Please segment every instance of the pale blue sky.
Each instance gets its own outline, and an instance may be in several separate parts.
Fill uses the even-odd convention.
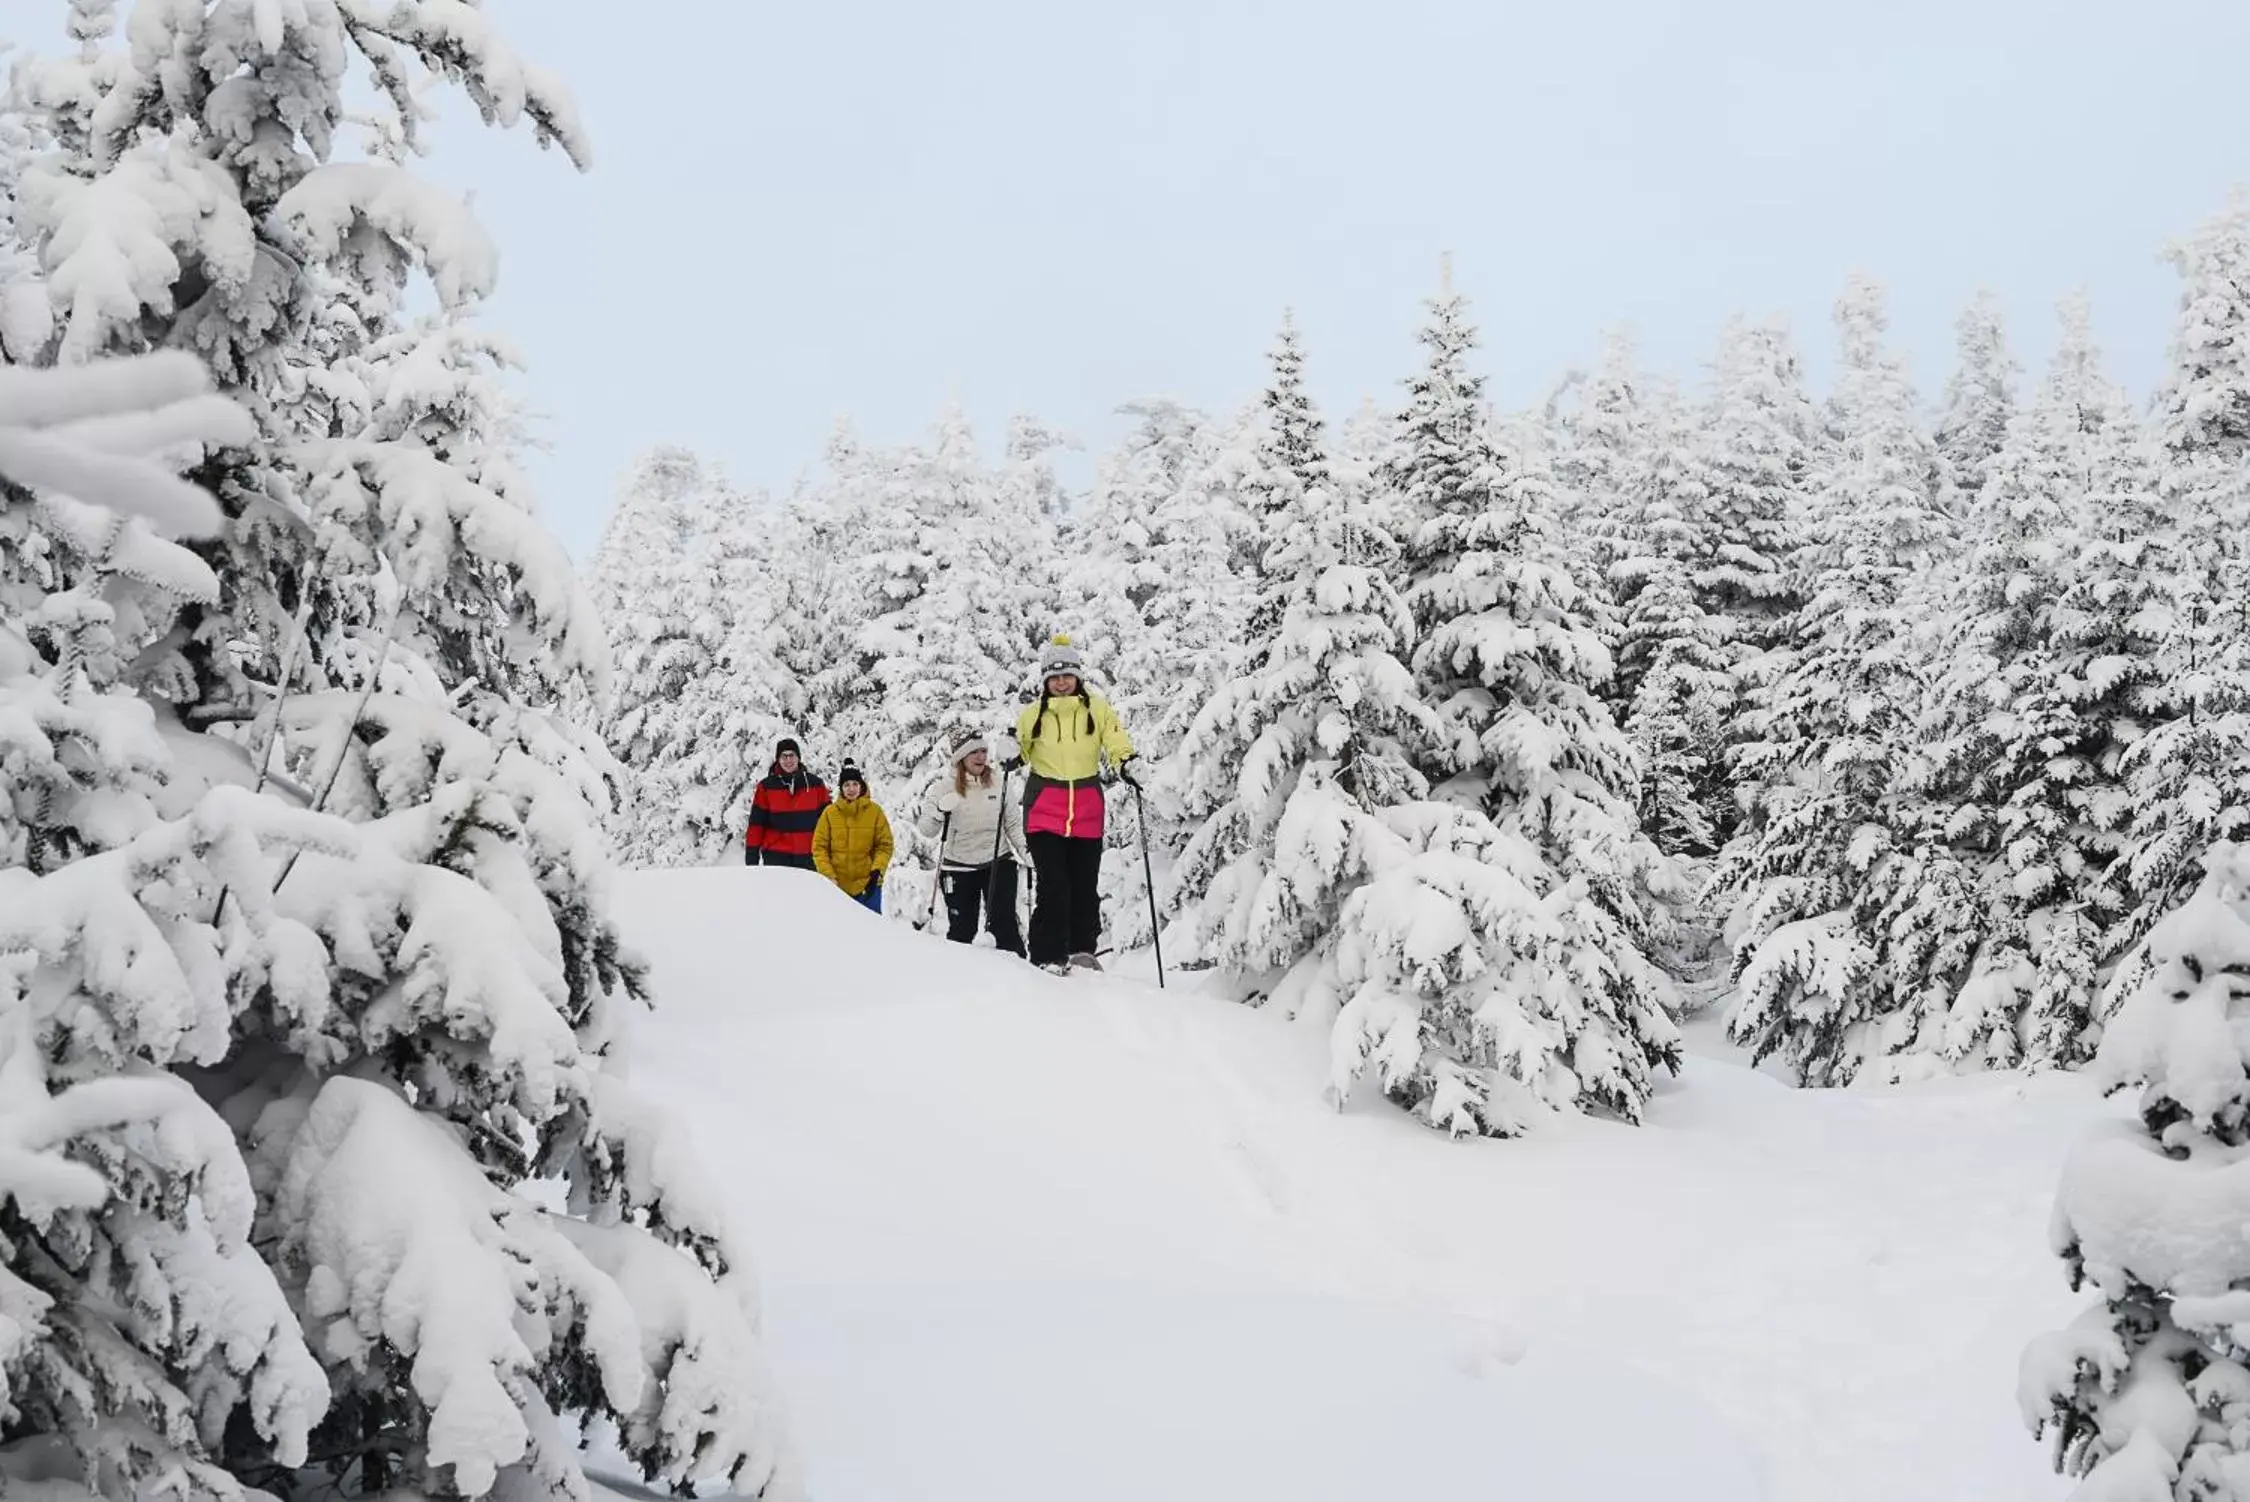
[[[1788,312],[1817,371],[1827,365],[1829,304],[1855,266],[1891,285],[1897,338],[1932,399],[1949,363],[1952,318],[1980,280],[2004,293],[2027,364],[2045,355],[2052,300],[2084,283],[2117,371],[2143,392],[2159,371],[2176,288],[2160,250],[2250,176],[2250,8],[2235,0],[1599,0],[1531,6],[1475,0],[1189,0],[774,4],[740,0],[487,0],[516,44],[574,86],[599,156],[592,176],[450,110],[433,168],[474,187],[505,258],[492,319],[523,346],[557,452],[537,466],[549,519],[583,557],[623,466],[647,443],[680,440],[723,458],[741,479],[784,487],[847,413],[875,439],[911,437],[957,394],[992,443],[1010,410],[1028,408],[1101,443],[1117,401],[1157,391],[1227,408],[1253,393],[1282,305],[1298,307],[1316,390],[1335,417],[1369,393],[1388,403],[1415,359],[1410,334],[1447,248],[1483,322],[1495,396],[1512,405],[1595,353],[1605,324],[1631,321],[1652,364],[1692,376],[1730,310]],[[42,42],[59,34],[61,0],[0,0],[0,32]]]

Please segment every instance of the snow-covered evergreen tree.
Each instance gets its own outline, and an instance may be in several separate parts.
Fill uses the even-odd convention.
[[[2155,660],[2136,559],[2122,576],[2107,533],[2129,534],[2144,548],[2155,523],[2154,498],[2138,463],[2136,424],[2122,394],[2104,375],[2083,298],[2064,304],[2060,343],[2048,375],[1989,465],[1973,518],[1958,619],[1934,682],[1910,793],[1924,826],[1968,885],[1968,902],[1952,883],[1905,882],[1881,922],[1901,934],[1956,929],[1974,943],[1968,972],[1902,995],[1895,1049],[1952,1063],[2066,1065],[2082,1061],[2092,1042],[2099,971],[2128,904],[2120,883],[2129,804],[2122,763],[2153,700]]]
[[[1727,666],[1717,782],[1705,807],[1714,819],[1713,837],[1730,843],[1755,807],[1758,786],[1743,757],[1743,746],[1754,737],[1744,711],[1759,695],[1771,691],[1790,665],[1806,584],[1804,545],[1810,524],[1809,487],[1820,425],[1819,414],[1805,391],[1797,355],[1785,326],[1735,317],[1728,322],[1713,368],[1710,396],[1693,436],[1688,465],[1700,492],[1702,524],[1695,529],[1692,586],[1696,605],[1721,643]]]
[[[1293,538],[1301,551],[1337,511],[1326,447],[1325,425],[1304,385],[1302,344],[1292,310],[1286,310],[1268,358],[1272,378],[1252,407],[1231,427],[1213,462],[1213,478],[1231,497],[1243,530],[1242,545],[1234,561],[1242,577],[1245,608],[1235,672],[1239,676],[1272,659],[1294,591],[1303,585],[1282,545]],[[1202,900],[1220,871],[1251,849],[1255,836],[1228,812],[1236,799],[1238,769],[1200,754],[1192,720],[1160,788],[1160,802],[1190,835],[1184,845],[1200,852],[1172,875],[1163,902],[1165,914],[1182,913]],[[1194,705],[1199,721],[1225,684]]]
[[[1341,1102],[1363,1076],[1373,1074],[1388,1095],[1429,1124],[1455,1135],[1516,1136],[1550,1113],[1601,1110],[1633,1123],[1642,1120],[1657,1067],[1679,1070],[1682,1042],[1668,1014],[1654,1001],[1662,983],[1622,924],[1532,842],[1455,803],[1417,800],[1388,809],[1358,852],[1376,874],[1351,894],[1339,915],[1337,949],[1312,994],[1343,1001],[1331,1037],[1331,1090]]]
[[[19,362],[35,361],[53,333],[53,312],[36,257],[18,228],[18,208],[25,169],[47,144],[42,120],[24,99],[26,80],[19,76],[0,92],[0,357]],[[7,44],[0,42],[0,59],[7,58]]]
[[[1233,561],[1245,548],[1253,526],[1218,468],[1219,433],[1201,414],[1165,413],[1146,409],[1137,451],[1144,458],[1139,477],[1149,499],[1148,590],[1142,604],[1142,642],[1124,644],[1115,678],[1135,709],[1136,736],[1159,756],[1176,747],[1200,704],[1231,677],[1243,658],[1242,633],[1253,601]]]
[[[1426,717],[1401,656],[1410,639],[1411,625],[1366,536],[1354,537],[1351,523],[1332,513],[1297,523],[1276,550],[1302,571],[1280,611],[1279,629],[1242,677],[1225,686],[1203,707],[1183,741],[1182,751],[1199,775],[1227,779],[1235,789],[1179,856],[1176,878],[1197,903],[1192,927],[1198,952],[1219,968],[1230,991],[1242,1000],[1270,1001],[1293,1016],[1321,1003],[1308,994],[1330,954],[1345,899],[1371,874],[1382,827],[1370,813],[1424,793],[1407,751]]]
[[[168,892],[151,914],[134,899],[185,876],[210,876],[209,861],[283,848],[284,817],[193,837],[189,821],[163,822],[152,807],[184,803],[161,715],[120,681],[134,643],[117,632],[139,594],[160,609],[170,594],[216,597],[216,578],[173,540],[216,532],[222,515],[211,497],[177,480],[158,451],[195,454],[255,438],[246,414],[209,394],[208,377],[184,354],[54,372],[0,366],[0,531],[22,550],[0,610],[0,771],[11,794],[0,806],[0,950],[17,957],[0,977],[0,1320],[0,1490],[44,1480],[57,1496],[126,1495],[167,1483],[184,1496],[240,1496],[211,1418],[239,1424],[242,1448],[301,1465],[331,1396],[280,1280],[251,1244],[256,1203],[236,1137],[210,1102],[165,1067],[183,1052],[223,1050],[230,1020],[223,991],[190,994],[163,926]],[[100,519],[114,535],[106,558],[86,558],[73,548],[69,526]],[[192,940],[206,970],[221,964],[208,928]]]
[[[1345,504],[1391,541],[1393,558],[1401,567],[1418,521],[1404,504],[1404,497],[1387,479],[1395,458],[1398,433],[1396,414],[1379,405],[1367,397],[1338,428],[1332,464],[1333,477]],[[1393,582],[1402,590],[1406,582],[1402,573]]]
[[[1236,673],[1243,660],[1242,636],[1252,599],[1235,561],[1249,550],[1250,520],[1240,507],[1221,453],[1222,435],[1208,416],[1167,398],[1128,402],[1120,411],[1138,420],[1117,451],[1104,457],[1082,519],[1066,543],[1069,559],[1058,612],[1108,688],[1151,772],[1145,797],[1152,851],[1164,867],[1216,804],[1187,812],[1180,791],[1185,772],[1177,753],[1196,712]],[[1150,928],[1139,857],[1141,800],[1118,798],[1108,827],[1113,856],[1102,868],[1105,923],[1119,946],[1146,944]]]
[[[2239,1022],[2250,987],[2250,850],[2222,844],[2205,853],[2203,883],[2149,936],[2150,965],[2107,1026],[2093,1070],[2108,1087],[2141,1086],[2138,1122],[2105,1122],[2078,1145],[2065,1168],[2053,1219],[2053,1238],[2074,1288],[2090,1285],[2100,1300],[2066,1328],[2035,1341],[2024,1354],[2019,1391],[2026,1422],[2051,1437],[2058,1470],[2084,1478],[2074,1495],[2167,1502],[2237,1502],[2250,1494],[2250,1353],[2243,1339],[2241,1289],[2250,1272],[2239,1229],[2247,1214],[2239,1167],[2250,1121],[2250,1066]]]
[[[692,792],[684,802],[707,827],[724,836],[724,849],[733,851],[746,827],[756,784],[766,773],[775,744],[785,736],[805,741],[803,684],[788,667],[794,627],[785,614],[788,599],[777,578],[775,507],[769,497],[729,489],[719,511],[719,524],[710,546],[710,576],[724,593],[727,626],[711,688],[703,695],[685,742],[692,752],[683,770]]]
[[[1820,417],[1804,388],[1799,361],[1786,329],[1775,323],[1754,323],[1738,318],[1729,322],[1715,365],[1710,403],[1699,429],[1698,467],[1706,494],[1705,548],[1695,581],[1698,602],[1706,614],[1725,623],[1724,632],[1744,667],[1783,644],[1802,598],[1801,548],[1810,511],[1808,493]]]
[[[909,453],[893,493],[903,529],[896,546],[882,556],[887,572],[876,591],[887,607],[861,631],[861,649],[883,709],[880,731],[867,731],[842,749],[868,769],[884,768],[916,787],[940,771],[952,743],[964,732],[989,734],[1011,716],[1055,604],[1045,565],[1052,552],[1041,523],[1025,505],[1009,503],[1000,480],[983,464],[964,416],[957,409],[943,418],[929,447]]]
[[[1941,505],[1956,518],[1967,517],[1975,507],[1991,464],[2003,446],[2016,406],[2015,383],[2021,369],[2008,351],[2001,301],[1988,289],[1981,289],[1956,322],[1957,346],[1956,367],[1948,382],[1934,432],[1939,467],[1938,488]]]
[[[1418,335],[1429,358],[1411,383],[1391,475],[1410,512],[1423,516],[1408,566],[1411,605],[1425,632],[1412,659],[1433,719],[1421,758],[1449,806],[1408,805],[1388,816],[1389,827],[1419,858],[1399,860],[1347,910],[1335,986],[1350,998],[1337,1026],[1339,1085],[1369,1066],[1426,1117],[1453,1130],[1516,1131],[1528,1106],[1605,1108],[1637,1120],[1655,1067],[1677,1067],[1680,1048],[1645,948],[1667,921],[1660,902],[1679,896],[1676,879],[1637,826],[1638,771],[1632,750],[1595,694],[1612,669],[1608,651],[1587,624],[1583,596],[1547,538],[1555,492],[1535,450],[1502,441],[1483,405],[1482,380],[1465,363],[1477,340],[1462,298],[1446,289]],[[1454,914],[1441,954],[1425,927],[1437,913]]]
[[[1679,403],[1664,400],[1651,420],[1646,456],[1632,504],[1638,519],[1634,551],[1613,564],[1610,575],[1624,604],[1611,702],[1619,706],[1624,731],[1638,752],[1641,770],[1640,818],[1643,829],[1668,853],[1700,856],[1712,853],[1732,818],[1723,747],[1734,688],[1722,622],[1713,620],[1696,601],[1696,566],[1711,552],[1705,537],[1711,500],[1692,429]]]
[[[1853,278],[1836,307],[1839,367],[1825,415],[1829,441],[1814,498],[1816,565],[1825,570],[1861,569],[1876,594],[1897,595],[1900,584],[1943,556],[1956,534],[1938,507],[1933,487],[1937,467],[1932,442],[1918,419],[1918,402],[1904,362],[1884,344],[1890,322],[1882,284],[1863,275]]]
[[[1380,836],[1370,811],[1421,795],[1426,787],[1411,765],[1411,746],[1427,717],[1403,660],[1413,628],[1387,576],[1386,538],[1342,507],[1332,492],[1320,418],[1303,386],[1303,357],[1293,321],[1286,319],[1275,348],[1252,475],[1242,484],[1267,543],[1260,556],[1263,584],[1251,617],[1248,662],[1202,704],[1180,745],[1186,803],[1215,809],[1188,840],[1174,871],[1173,906],[1192,908],[1194,943],[1236,996],[1298,1011],[1330,950],[1343,902],[1370,871],[1370,843]]]
[[[1443,735],[1424,755],[1425,769],[1450,797],[1488,813],[1504,831],[1525,838],[1608,909],[1635,943],[1646,943],[1663,924],[1655,892],[1676,895],[1676,880],[1638,827],[1639,766],[1633,750],[1598,695],[1615,670],[1611,653],[1594,628],[1591,604],[1551,540],[1555,489],[1535,451],[1503,449],[1483,407],[1481,378],[1466,370],[1464,354],[1475,342],[1458,297],[1440,298],[1419,337],[1431,354],[1404,414],[1396,483],[1430,518],[1418,531],[1410,564],[1410,603],[1422,633],[1414,660],[1425,698],[1441,719]]]
[[[707,740],[714,701],[726,687],[731,668],[723,661],[741,595],[718,556],[735,502],[725,481],[690,450],[668,445],[644,453],[630,473],[593,562],[593,580],[608,628],[613,670],[603,734],[621,769],[622,788],[610,828],[621,861],[630,866],[708,865],[726,852],[731,789],[714,800],[697,787],[692,769],[711,748]],[[732,761],[743,764],[742,747],[736,746]]]
[[[511,439],[454,333],[493,280],[493,250],[465,208],[403,166],[434,77],[463,83],[486,115],[586,156],[566,95],[474,12],[413,0],[387,8],[143,6],[122,54],[106,48],[109,6],[76,9],[85,55],[42,83],[59,150],[25,175],[18,210],[58,309],[50,371],[1,371],[0,412],[45,437],[11,444],[0,536],[11,540],[0,656],[9,786],[45,785],[0,852],[4,1110],[31,1155],[71,1144],[70,1166],[11,1181],[0,1220],[8,1335],[0,1340],[0,1481],[84,1482],[101,1495],[586,1495],[564,1419],[602,1420],[654,1480],[720,1477],[779,1498],[799,1491],[769,1404],[746,1268],[662,1123],[604,1066],[618,1012],[643,984],[608,920],[600,780],[561,708],[602,680],[602,632],[562,553],[502,477]],[[333,160],[347,61],[369,62],[392,107],[365,160]],[[145,478],[151,456],[216,439],[193,472],[214,498]],[[233,404],[226,419],[185,354],[110,366],[101,356],[162,347],[193,349]],[[418,324],[401,313],[419,265],[446,316]],[[538,1180],[556,1189],[553,1211],[514,1191]]]
[[[1692,606],[1692,579],[1697,562],[1710,551],[1705,539],[1711,502],[1689,414],[1667,383],[1651,393],[1640,454],[1624,504],[1636,521],[1628,544],[1611,563],[1608,573],[1611,594],[1619,602],[1617,664],[1607,693],[1614,705],[1629,705],[1655,653],[1657,641],[1646,613],[1638,626],[1632,625],[1642,591],[1668,573],[1680,575],[1675,592],[1688,591],[1683,602]],[[1660,619],[1677,620],[1677,610],[1666,610]]]
[[[1407,380],[1408,401],[1397,422],[1382,476],[1396,496],[1410,556],[1419,556],[1419,537],[1432,525],[1474,503],[1464,498],[1482,494],[1502,484],[1498,455],[1491,446],[1483,401],[1483,378],[1469,369],[1467,359],[1479,342],[1469,318],[1466,297],[1453,290],[1448,277],[1416,338],[1428,351],[1426,367]]]
[[[729,859],[746,827],[752,795],[777,739],[799,734],[800,697],[786,667],[770,553],[770,502],[731,484],[720,471],[687,450],[664,446],[642,457],[631,476],[595,561],[597,576],[615,602],[608,620],[615,670],[606,727],[624,788],[611,827],[621,861],[634,866],[708,865]]]
[[[1272,554],[1305,516],[1307,506],[1333,510],[1339,499],[1334,489],[1324,424],[1304,384],[1302,343],[1293,312],[1287,310],[1269,358],[1273,377],[1260,398],[1261,418],[1247,435],[1252,442],[1248,451],[1235,450],[1240,472],[1233,482],[1253,532],[1252,554],[1258,598],[1251,627],[1263,637],[1277,630],[1284,593],[1273,584],[1288,577],[1286,569]]]
[[[995,478],[998,513],[1028,539],[1050,534],[1061,523],[1068,501],[1054,467],[1053,454],[1078,448],[1078,441],[1029,413],[1016,413],[1008,422],[1001,466]]]
[[[896,456],[864,444],[848,424],[839,423],[826,445],[819,470],[802,479],[783,507],[764,570],[775,614],[771,640],[783,683],[789,686],[806,758],[817,768],[835,769],[844,751],[836,739],[868,690],[855,639],[870,610],[865,581],[870,542],[885,524],[875,513],[887,498],[886,475]]]
[[[1883,345],[1886,320],[1880,286],[1856,277],[1836,307],[1841,359],[1828,417],[1832,448],[1823,465],[1807,553],[1810,587],[1789,664],[1753,695],[1737,769],[1751,786],[1754,814],[1719,866],[1720,888],[1734,899],[1739,1001],[1729,1027],[1762,1058],[1779,1053],[1807,1083],[1845,1083],[1882,1044],[1873,1034],[1895,984],[1872,945],[1893,937],[1861,921],[1910,884],[1906,866],[1885,861],[1919,832],[1896,837],[1888,821],[1897,770],[1920,706],[1922,669],[1909,602],[1948,546],[1951,534],[1931,490],[1935,459],[1902,364]],[[1916,960],[1924,971],[1965,967],[1968,955],[1943,947]],[[1948,879],[1939,871],[1915,871],[1911,880]]]
[[[623,479],[588,568],[587,590],[605,622],[614,622],[676,584],[661,571],[675,566],[702,530],[697,505],[710,483],[701,457],[678,445],[659,445],[639,455]],[[613,712],[625,687],[613,684]]]
[[[1141,665],[1143,654],[1155,652],[1147,613],[1166,584],[1154,559],[1155,510],[1185,480],[1201,416],[1168,398],[1127,403],[1118,410],[1139,420],[1118,449],[1100,456],[1089,495],[1064,526],[1056,584],[1058,610],[1066,602],[1070,636],[1091,661],[1103,664],[1112,700],[1131,720],[1155,684]]]
[[[991,619],[997,651],[1015,651],[1010,663],[1028,663],[1054,635],[1056,621],[1074,604],[1062,587],[1063,557],[1061,542],[1072,501],[1056,471],[1054,455],[1079,449],[1078,439],[1054,429],[1036,416],[1020,413],[1010,418],[1000,464],[990,480],[996,501],[981,536],[982,566],[991,578],[976,607]],[[1010,683],[1024,684],[1028,667],[1014,666]]]
[[[980,536],[980,566],[991,581],[980,591],[975,608],[988,619],[996,653],[1005,655],[1009,670],[992,695],[993,703],[1012,707],[1011,688],[1029,688],[1029,665],[1055,633],[1055,626],[1076,604],[1062,586],[1062,539],[1072,500],[1055,470],[1054,454],[1079,449],[1078,441],[1026,413],[1011,418],[1001,464],[992,479],[997,502]]]
[[[839,432],[830,449],[828,473],[812,504],[828,512],[818,525],[805,527],[804,548],[819,550],[809,603],[822,650],[809,686],[809,724],[821,727],[828,753],[843,763],[895,745],[886,699],[888,681],[877,669],[890,656],[907,672],[918,647],[916,609],[937,567],[925,548],[926,507],[932,503],[916,480],[934,472],[924,452],[913,447],[875,448]],[[888,782],[897,764],[887,753],[865,771]],[[973,445],[964,419],[954,412],[947,422],[961,445]],[[975,463],[973,446],[952,456],[964,480]]]
[[[1557,493],[1557,535],[1586,580],[1606,582],[1611,564],[1637,547],[1633,499],[1647,434],[1648,394],[1632,332],[1619,326],[1605,334],[1602,357],[1592,372],[1570,382],[1569,404],[1559,407],[1552,466]]]
[[[2156,587],[2140,625],[2160,639],[2155,677],[2163,697],[2125,759],[2134,808],[2130,873],[2136,905],[2126,931],[2135,938],[2180,901],[2195,879],[2196,851],[2250,833],[2250,346],[2250,197],[2237,192],[2226,210],[2170,249],[2184,281],[2168,370],[2147,422],[2158,497],[2156,526],[2146,529],[2138,559]]]

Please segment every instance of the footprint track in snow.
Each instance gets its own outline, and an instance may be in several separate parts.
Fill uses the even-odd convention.
[[[1092,1006],[1119,1045],[1134,1056],[1160,1063],[1177,1082],[1177,1093],[1203,1121],[1214,1161],[1237,1188],[1247,1209],[1265,1220],[1286,1218],[1293,1200],[1288,1176],[1258,1144],[1258,1135],[1248,1118],[1260,1109],[1254,1093],[1233,1067],[1215,1054],[1207,1040],[1163,1012],[1171,1002],[1154,994],[1143,984],[1105,977]]]
[[[1385,1240],[1357,1216],[1320,1208],[1319,1197],[1300,1195],[1273,1125],[1278,1109],[1226,1055],[1209,1029],[1192,1026],[1179,1015],[1180,998],[1164,995],[1146,983],[1107,974],[1071,982],[1098,988],[1087,1000],[1122,1049],[1151,1063],[1170,1096],[1184,1106],[1218,1170],[1232,1186],[1247,1213],[1272,1227],[1290,1227],[1289,1242],[1300,1251],[1315,1246],[1325,1249],[1315,1258],[1328,1280],[1363,1297],[1422,1306],[1430,1282],[1412,1249]],[[1527,1342],[1518,1321],[1489,1307],[1463,1313],[1478,1332],[1462,1359],[1486,1371],[1521,1360]]]

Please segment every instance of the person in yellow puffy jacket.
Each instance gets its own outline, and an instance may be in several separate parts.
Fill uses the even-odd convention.
[[[893,853],[893,834],[886,814],[871,798],[864,775],[855,767],[847,766],[838,774],[837,798],[824,809],[813,833],[812,854],[816,871],[871,911],[882,912],[882,883]]]
[[[1099,877],[1105,814],[1102,774],[1105,762],[1113,775],[1137,784],[1134,746],[1110,702],[1084,684],[1082,657],[1066,637],[1055,637],[1040,668],[1043,687],[1039,700],[1025,708],[1017,723],[1018,754],[1028,773],[1023,798],[1026,835],[1037,879],[1029,946],[1031,962],[1061,975],[1073,968],[1098,969]]]

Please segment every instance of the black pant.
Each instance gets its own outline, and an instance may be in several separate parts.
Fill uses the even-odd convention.
[[[1036,876],[1036,900],[1031,923],[1030,960],[1039,965],[1064,964],[1072,954],[1092,954],[1097,951],[1100,930],[1099,873],[1103,841],[1040,832],[1029,837]]]
[[[972,943],[978,931],[980,911],[990,893],[989,912],[985,915],[997,949],[1021,956],[1025,949],[1017,917],[1018,865],[1013,859],[1004,858],[987,866],[943,871],[940,881],[949,916],[948,940],[958,943]]]

